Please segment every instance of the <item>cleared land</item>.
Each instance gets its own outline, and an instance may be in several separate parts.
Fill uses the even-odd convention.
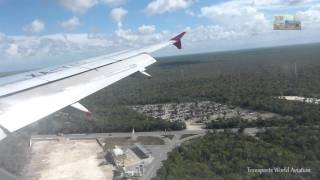
[[[61,139],[58,141],[53,140],[51,141],[34,141],[32,144],[32,153],[31,158],[29,164],[26,168],[26,172],[25,179],[29,180],[33,179],[46,180],[65,180],[70,179],[85,180],[92,179],[99,180],[112,179],[113,175],[113,169],[114,169],[111,165],[101,166],[98,165],[104,160],[99,158],[99,153],[101,153],[102,149],[95,140],[73,140]]]
[[[134,110],[151,117],[170,120],[171,121],[181,120],[185,121],[198,122],[203,122],[209,120],[215,120],[222,117],[229,118],[237,117],[237,116],[247,120],[267,119],[269,118],[280,117],[280,115],[274,113],[268,112],[262,112],[254,111],[237,107],[231,106],[210,101],[201,101],[199,102],[173,103],[153,104],[130,106],[128,106]]]

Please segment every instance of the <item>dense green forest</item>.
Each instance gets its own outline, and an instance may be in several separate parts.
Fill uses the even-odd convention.
[[[206,123],[206,129],[216,129],[235,128],[239,128],[258,127],[263,127],[286,126],[290,125],[293,126],[297,126],[294,119],[290,118],[274,118],[264,119],[266,120],[259,119],[252,121],[240,118],[241,117],[235,117],[233,118],[219,118],[216,120],[210,120],[212,121]]]
[[[318,126],[314,128],[296,128],[292,129],[286,128],[281,128],[273,130],[268,130],[267,132],[259,134],[256,138],[239,133],[225,132],[216,132],[210,133],[203,137],[185,143],[181,146],[177,148],[169,154],[169,158],[164,162],[164,166],[157,172],[156,180],[198,180],[212,179],[221,180],[226,179],[230,180],[237,179],[277,179],[281,180],[306,179],[320,179],[320,173],[319,169],[320,165],[320,138],[320,130]],[[258,173],[248,172],[248,168],[253,169],[265,169],[274,168],[279,168],[289,167],[289,169],[294,168],[310,168],[312,172],[296,173],[291,172],[287,173]]]
[[[293,116],[292,121],[275,119],[263,122],[273,126],[278,125],[286,125],[287,123],[308,125],[319,124],[320,112],[320,106],[277,99],[278,96],[293,95],[311,97],[320,97],[320,50],[320,44],[303,45],[224,52],[157,58],[158,62],[146,70],[154,77],[149,79],[138,73],[124,79],[83,100],[82,103],[92,111],[94,115],[92,122],[87,122],[83,114],[72,113],[68,121],[69,125],[62,128],[61,124],[53,122],[60,118],[52,116],[46,121],[52,124],[58,124],[49,132],[53,133],[60,132],[93,132],[126,131],[134,128],[142,131],[151,130],[172,129],[176,125],[140,115],[128,109],[126,105],[178,102],[184,102],[210,100],[226,104],[234,105],[256,110],[262,110]],[[177,129],[183,129],[185,124],[181,123]],[[242,123],[251,127],[252,123]],[[41,128],[40,132],[46,133],[45,129]],[[227,120],[225,127],[229,127]],[[68,109],[63,111],[71,112]],[[45,123],[41,127],[46,127]]]
[[[319,51],[320,45],[306,45],[304,46],[282,47],[275,48],[240,51],[194,55],[160,58],[157,64],[151,66],[148,72],[154,76],[151,80],[146,78],[139,74],[130,77],[116,84],[110,88],[106,88],[100,93],[93,95],[92,98],[88,98],[86,102],[97,103],[104,103],[106,100],[123,104],[146,104],[164,102],[195,101],[196,100],[211,100],[235,104],[260,109],[266,109],[283,113],[299,114],[304,110],[295,109],[295,103],[290,104],[272,97],[284,95],[295,95],[311,97],[319,97],[320,73],[318,70],[320,66]]]

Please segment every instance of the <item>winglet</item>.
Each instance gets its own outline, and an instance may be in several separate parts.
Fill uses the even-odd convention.
[[[175,37],[169,40],[175,41],[176,42],[172,45],[174,45],[179,49],[183,48],[182,47],[182,45],[181,40],[183,36],[184,36],[186,32],[183,32],[181,33]]]

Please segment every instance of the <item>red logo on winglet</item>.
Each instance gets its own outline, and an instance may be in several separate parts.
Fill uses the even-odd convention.
[[[177,41],[173,44],[179,49],[181,49],[182,47],[182,45],[181,40],[183,36],[184,36],[186,32],[183,32],[173,38],[169,40],[172,40]]]

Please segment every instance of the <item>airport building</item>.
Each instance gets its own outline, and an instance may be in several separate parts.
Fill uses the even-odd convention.
[[[151,155],[151,153],[147,150],[139,143],[135,143],[130,149],[141,159],[145,159],[150,157]]]
[[[140,143],[136,143],[131,146],[126,148],[125,150],[120,148],[119,146],[116,146],[112,149],[111,154],[112,161],[115,166],[122,171],[122,175],[120,176],[127,177],[142,177],[145,171],[145,166],[151,163],[153,159],[150,152],[141,144]]]

